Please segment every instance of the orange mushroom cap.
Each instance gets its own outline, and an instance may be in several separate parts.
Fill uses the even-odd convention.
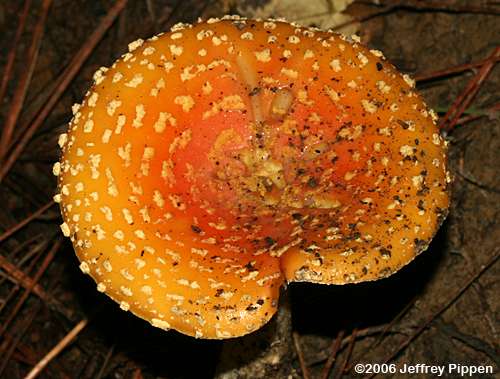
[[[94,75],[94,84],[81,105],[76,105],[68,133],[61,135],[62,159],[53,168],[59,179],[59,195],[64,222],[61,231],[72,240],[83,270],[98,282],[97,288],[134,313],[158,327],[204,338],[226,338],[244,335],[264,325],[276,311],[280,287],[284,282],[303,281],[330,284],[354,283],[386,277],[404,266],[426,247],[445,216],[448,205],[446,147],[437,130],[433,113],[414,91],[412,80],[396,71],[378,51],[366,49],[357,39],[278,21],[258,21],[227,17],[193,25],[177,25],[168,33],[130,43],[128,52],[108,69],[102,68]]]

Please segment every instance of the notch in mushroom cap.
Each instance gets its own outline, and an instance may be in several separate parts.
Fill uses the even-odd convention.
[[[403,267],[426,247],[445,215],[448,206],[446,148],[436,128],[433,115],[413,89],[412,81],[400,74],[379,54],[344,36],[275,21],[257,21],[232,17],[189,25],[177,25],[171,32],[129,44],[129,51],[109,68],[97,71],[95,83],[80,106],[75,106],[68,133],[60,137],[63,156],[53,171],[58,175],[64,234],[72,240],[83,270],[95,279],[98,288],[126,309],[160,327],[203,338],[226,338],[244,335],[264,325],[276,311],[280,286],[286,281],[308,281],[333,285],[379,279]]]

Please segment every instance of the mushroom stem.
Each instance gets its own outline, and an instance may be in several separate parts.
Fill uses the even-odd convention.
[[[215,379],[223,379],[228,377],[229,371],[233,377],[253,377],[256,372],[261,373],[260,377],[287,377],[294,357],[293,343],[292,338],[292,322],[290,300],[290,295],[289,291],[281,291],[278,310],[276,315],[268,324],[258,331],[248,336],[244,339],[234,339],[226,341],[223,345],[219,361],[219,365],[216,368]],[[253,359],[245,365],[235,364],[237,362],[248,361],[248,357],[254,354],[257,358]]]

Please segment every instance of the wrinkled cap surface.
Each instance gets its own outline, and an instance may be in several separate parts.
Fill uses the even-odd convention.
[[[201,338],[228,338],[242,335],[260,328],[276,311],[280,287],[284,282],[305,281],[328,284],[344,284],[379,279],[394,273],[425,249],[445,215],[448,204],[445,144],[439,135],[431,112],[414,90],[412,80],[398,73],[379,51],[369,51],[355,39],[276,21],[262,22],[233,18],[191,25],[177,25],[171,32],[129,44],[129,51],[108,69],[101,68],[81,105],[76,105],[68,133],[61,136],[62,158],[53,168],[59,179],[59,194],[64,221],[62,231],[72,239],[83,272],[90,274],[99,288],[126,309],[158,326]]]

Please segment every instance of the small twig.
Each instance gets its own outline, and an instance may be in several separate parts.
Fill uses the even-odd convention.
[[[33,350],[31,346],[23,344],[22,342],[17,343],[16,349],[20,354],[14,354],[15,357],[19,356],[21,353],[23,357],[23,361],[33,366],[39,360],[38,353]],[[65,370],[58,362],[54,362],[54,369],[60,377],[65,379],[70,377]],[[5,333],[3,337],[4,337],[6,341],[12,344],[16,343],[15,338],[11,335],[9,333]]]
[[[33,185],[34,186],[27,187],[25,182],[21,170],[20,175],[14,172],[13,175],[6,177],[4,183],[3,181],[4,188],[8,188],[14,194],[16,194],[24,200],[26,205],[30,204],[30,205],[38,209],[41,205],[40,200],[45,199],[47,194],[44,192],[41,196],[37,196],[36,191],[37,193],[37,188]],[[42,172],[46,175],[51,171],[44,169]],[[26,191],[26,187],[30,189],[29,191]],[[3,229],[8,229],[4,227]]]
[[[37,305],[34,310],[27,316],[27,320],[24,320],[24,325],[21,326],[20,330],[15,338],[10,342],[10,346],[7,350],[5,354],[3,354],[3,361],[0,367],[0,377],[2,376],[3,372],[7,366],[15,350],[30,327],[38,314],[41,307]]]
[[[334,363],[335,363],[336,359],[344,333],[344,330],[341,330],[337,335],[331,346],[331,352],[326,362],[322,371],[321,378],[324,379],[328,379],[330,373]]]
[[[473,6],[469,5],[462,6],[445,2],[441,0],[425,0],[427,1],[414,0],[357,0],[362,4],[370,5],[380,7],[385,7],[389,6],[404,10],[417,11],[429,11],[451,13],[464,13],[487,14],[500,14],[500,7]]]
[[[50,201],[35,212],[17,224],[10,228],[1,235],[0,236],[0,243],[2,242],[13,234],[15,233],[25,226],[38,217],[42,214],[53,205],[55,204],[54,201]]]
[[[17,262],[17,266],[20,267],[24,266],[30,260],[37,255],[46,248],[53,239],[60,234],[58,230],[55,232],[44,236],[48,238],[43,238],[26,251],[22,251],[24,252]],[[15,255],[18,255],[13,253],[9,258],[11,259],[15,259]],[[25,271],[24,273],[27,275],[30,275]]]
[[[29,85],[37,62],[42,39],[44,33],[47,16],[52,0],[44,0],[42,6],[42,10],[34,30],[31,43],[26,61],[25,69],[23,70],[14,94],[11,106],[7,114],[6,120],[4,125],[0,142],[0,161],[2,160],[6,153],[7,148],[10,142],[14,128],[21,112]]]
[[[460,169],[453,172],[456,174],[466,182],[472,185],[485,191],[500,194],[500,189],[488,186],[479,182],[476,180],[463,173]]]
[[[19,353],[23,355],[26,360],[30,361],[33,366],[36,363],[37,359],[36,360],[37,355],[33,349],[29,346],[23,344],[20,341],[17,345],[17,349]],[[8,333],[6,333],[2,336],[7,344],[14,344],[17,342],[16,341],[15,337]]]
[[[50,243],[51,239],[46,240],[42,241],[29,250],[18,263],[19,267],[23,266],[27,261],[31,260],[31,261],[24,271],[25,275],[30,278],[29,286],[31,286],[32,282],[31,277],[29,276],[33,269],[37,265],[38,261],[42,256],[44,251]],[[20,286],[15,286],[3,300],[4,300],[0,307],[0,314],[13,296],[21,289]],[[30,287],[25,287],[27,289]]]
[[[49,300],[48,299],[48,295],[40,284],[33,285],[32,279],[15,265],[13,264],[0,254],[0,267],[7,272],[8,278],[15,283],[25,288],[31,287],[33,288],[32,292],[45,301]]]
[[[21,340],[24,334],[25,334],[36,317],[38,315],[42,305],[41,303],[38,303],[34,309],[30,309],[30,313],[28,313],[28,321],[24,322],[26,326],[21,332],[18,332],[16,338],[10,341],[10,347],[5,355],[4,362],[0,370],[0,378],[2,375],[2,371],[6,368],[9,361],[15,350],[20,346]],[[58,268],[59,273],[56,272],[54,276],[55,280],[51,283],[47,289],[47,293],[51,294],[58,282],[59,275],[61,270],[62,269]],[[69,379],[69,376],[65,374],[61,367],[54,361],[55,371],[58,371],[58,376]],[[33,367],[39,360],[38,356],[36,359],[32,359],[28,364]],[[49,376],[53,376],[53,374],[49,374]]]
[[[378,335],[382,333],[391,334],[397,334],[408,335],[412,333],[414,329],[413,327],[397,328],[399,329],[393,328],[387,331],[387,324],[378,325],[357,330],[357,339],[367,338],[372,337]],[[328,358],[330,353],[323,352],[322,350],[315,358],[312,362],[309,362],[309,366],[320,364],[326,362]],[[350,341],[350,335],[343,338],[340,344],[339,353],[349,345]]]
[[[450,337],[459,341],[477,351],[479,351],[485,354],[500,368],[500,358],[494,347],[490,345],[484,341],[474,336],[463,333],[459,330],[453,325],[441,323],[437,326],[440,330]]]
[[[25,268],[26,275],[30,275],[33,269],[43,254],[44,249],[48,246],[49,241],[44,241],[41,245],[37,246],[32,252],[36,254],[26,269]],[[11,290],[7,296],[3,300],[5,301],[0,306],[0,314],[9,302],[20,289],[20,286],[14,286]],[[36,283],[31,282],[30,285],[31,287],[31,284],[36,285]],[[2,351],[2,347],[0,347],[0,352]],[[28,290],[29,287],[25,289]]]
[[[115,345],[112,345],[110,349],[108,351],[106,355],[103,363],[98,373],[95,377],[95,379],[102,379],[100,378],[104,375],[105,369],[106,369],[113,354],[115,347]]]
[[[82,331],[88,323],[88,319],[83,319],[56,345],[51,349],[47,355],[40,360],[25,377],[25,379],[33,379],[37,377],[44,369],[50,362],[56,356]]]
[[[493,256],[486,264],[463,285],[459,289],[455,294],[438,309],[435,313],[431,314],[423,324],[410,336],[392,353],[385,359],[381,363],[385,364],[393,360],[407,348],[417,337],[421,335],[423,331],[427,329],[430,324],[460,298],[472,284],[482,276],[489,268],[493,266],[500,256],[500,249],[495,249]],[[378,374],[373,374],[367,377],[370,379],[374,378]]]
[[[14,307],[10,314],[0,327],[0,337],[4,334],[11,322],[12,322],[19,311],[32,291],[34,287],[41,277],[53,259],[62,244],[62,240],[57,240],[49,251],[35,275],[30,285],[22,295]]]
[[[117,0],[116,2],[104,17],[98,26],[85,42],[66,68],[60,76],[60,82],[56,86],[53,92],[34,120],[24,132],[18,143],[14,146],[12,151],[4,163],[0,171],[0,183],[16,161],[31,139],[36,130],[41,126],[68,86],[72,81],[86,60],[111,26],[116,18],[125,7],[127,0]]]
[[[50,241],[49,239],[43,239],[42,241],[38,241],[33,248],[28,249],[28,250],[17,263],[17,267],[21,267],[25,263],[33,258],[39,251],[43,249],[47,246]],[[15,259],[18,253],[22,251],[40,238],[43,234],[39,234],[27,239],[20,244],[7,256],[7,254],[0,254],[5,259],[9,258],[10,260]],[[3,274],[3,276],[0,280],[0,288],[5,281],[10,279],[7,274]],[[0,314],[6,302],[4,297],[2,299],[2,303],[0,306]],[[29,275],[25,270],[22,274]]]
[[[394,325],[403,318],[404,315],[411,309],[418,297],[418,295],[413,297],[411,301],[406,304],[402,310],[388,323],[384,325],[382,330],[380,334],[376,340],[366,348],[363,352],[359,354],[359,358],[352,361],[360,361],[364,356],[364,355],[376,347],[381,344],[384,338]],[[345,372],[350,372],[354,365],[352,362],[346,369]]]
[[[496,58],[500,57],[500,47],[497,47],[492,54],[486,61],[477,74],[471,79],[462,93],[457,98],[441,121],[439,125],[442,130],[448,132],[454,128],[458,120],[466,109],[470,104],[479,90],[482,84],[493,68],[496,62]]]
[[[500,9],[495,8],[475,7],[461,7],[443,6],[442,2],[439,0],[433,4],[428,1],[424,2],[418,2],[405,0],[403,1],[369,1],[358,0],[359,3],[379,7],[380,10],[372,12],[366,15],[355,17],[350,20],[335,26],[331,29],[335,31],[356,23],[362,23],[377,17],[383,16],[399,10],[410,10],[455,13],[482,13],[489,14],[493,13],[500,14]]]
[[[295,331],[292,334],[295,349],[297,353],[302,374],[303,379],[310,379],[309,371],[308,370],[301,347],[300,338],[299,334]]]
[[[444,69],[426,73],[419,74],[414,76],[414,80],[418,82],[422,82],[449,76],[452,75],[461,73],[465,71],[480,67],[489,62],[489,58],[482,60],[465,64],[454,66]],[[496,57],[490,61],[496,62],[500,61],[500,57]]]
[[[476,114],[472,114],[462,117],[461,118],[457,120],[457,125],[463,125],[467,123],[471,122],[483,117],[488,117],[492,118],[496,116],[500,111],[500,103],[497,103],[492,106],[484,110],[478,110]]]
[[[347,366],[352,355],[353,350],[355,342],[356,342],[357,330],[358,329],[354,328],[350,336],[350,339],[347,354],[342,365],[342,366],[336,374],[335,379],[339,379],[343,376],[346,371]]]
[[[31,366],[35,364],[37,362],[30,359],[30,358],[24,355],[20,352],[16,350],[17,351],[14,351],[12,355],[12,359],[18,362]]]
[[[40,242],[41,241],[37,241],[44,235],[41,232],[30,237],[23,241],[17,246],[14,249],[10,251],[8,255],[10,259],[12,259],[16,257],[19,253],[32,244],[36,242]],[[23,254],[23,260],[25,255],[26,254]],[[45,242],[45,239],[41,239],[44,240]],[[3,254],[6,255],[7,257],[7,254]]]
[[[69,320],[71,320],[72,312],[64,305],[51,295],[39,284],[32,284],[33,280],[30,276],[8,260],[8,259],[0,255],[0,267],[7,272],[6,273],[0,272],[0,275],[4,276],[9,280],[13,282],[18,286],[13,289],[13,293],[19,291],[19,286],[25,289],[32,287],[32,292],[45,302],[48,307],[60,313]],[[37,251],[42,249],[49,243],[48,239],[31,251],[18,262],[18,266],[22,266],[26,257],[31,257],[37,253]],[[0,308],[0,313],[3,309],[8,300],[6,297],[4,303]],[[30,266],[27,271],[30,272],[32,266],[36,263],[36,258]]]
[[[14,64],[15,59],[17,50],[21,36],[24,30],[25,25],[28,12],[31,6],[32,0],[25,0],[23,8],[19,16],[18,25],[15,35],[13,39],[11,48],[7,57],[7,61],[5,65],[5,68],[0,85],[0,104],[3,104],[3,100],[10,78]]]
[[[9,339],[4,337],[8,334],[4,333],[0,335],[3,337],[3,342],[0,346],[0,356],[5,357],[0,369],[0,378],[2,372],[5,368],[8,362],[9,356],[9,351],[12,350],[12,346],[18,345],[20,341],[18,337]],[[6,306],[19,290],[21,287],[17,286],[12,288],[8,295],[4,298],[4,302],[0,308],[0,313],[2,310]],[[26,271],[27,271],[28,275],[32,270],[39,259],[42,255],[42,251],[41,249],[38,255],[32,260]],[[11,315],[11,319],[13,320],[15,316],[14,313],[18,311],[15,308]],[[39,314],[38,312],[34,312],[33,315]]]

